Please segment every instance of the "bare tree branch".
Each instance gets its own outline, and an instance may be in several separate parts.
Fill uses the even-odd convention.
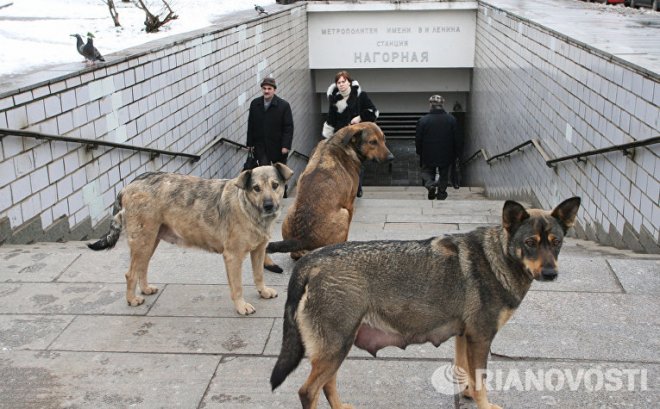
[[[165,25],[169,21],[177,19],[178,17],[167,2],[166,0],[161,0],[167,9],[169,11],[161,21],[161,17],[152,13],[144,2],[143,0],[135,0],[135,6],[144,11],[146,16],[145,19],[145,28],[146,32],[157,32],[161,26]]]
[[[114,24],[115,27],[119,27],[121,26],[119,21],[118,14],[114,2],[114,0],[99,0],[102,2],[107,5],[111,16],[113,20]]]

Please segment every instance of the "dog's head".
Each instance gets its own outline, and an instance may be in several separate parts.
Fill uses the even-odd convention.
[[[381,129],[374,123],[370,122],[364,122],[345,127],[338,131],[335,137],[339,139],[344,146],[351,146],[356,152],[361,161],[372,160],[379,163],[394,160],[394,155],[390,152],[385,143],[385,136]]]
[[[292,177],[293,171],[285,165],[280,163],[277,163],[271,166],[262,166],[249,170],[243,171],[236,180],[236,184],[239,188],[244,190],[247,200],[252,204],[254,208],[259,209],[263,216],[276,216],[283,196],[285,183]]]
[[[557,259],[563,240],[569,228],[573,226],[581,200],[578,196],[564,201],[551,211],[535,209],[526,209],[516,201],[506,201],[503,210],[503,227],[508,237],[508,254],[521,263],[532,278],[541,281],[551,281],[558,277]]]

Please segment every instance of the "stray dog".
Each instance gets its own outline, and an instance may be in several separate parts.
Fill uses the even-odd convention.
[[[329,139],[319,142],[305,169],[299,178],[296,199],[289,209],[282,225],[283,241],[270,243],[267,249],[267,253],[291,252],[291,258],[298,259],[308,251],[327,245],[346,242],[354,210],[354,202],[358,188],[358,182],[361,163],[367,160],[379,162],[391,161],[395,158],[385,145],[385,135],[375,123],[364,122],[342,128]]]
[[[136,284],[139,283],[142,294],[149,295],[157,292],[157,288],[149,285],[147,279],[148,264],[160,240],[179,245],[196,247],[212,252],[223,254],[232,300],[238,313],[242,315],[255,313],[255,308],[243,299],[241,265],[249,252],[251,257],[254,281],[261,298],[272,298],[278,296],[276,291],[265,286],[263,278],[263,262],[272,227],[279,213],[285,183],[293,174],[292,170],[279,162],[273,166],[264,166],[242,172],[236,179],[208,179],[171,173],[153,172],[142,174],[121,190],[114,204],[112,225],[106,236],[94,243],[89,243],[88,247],[94,250],[109,249],[117,243],[122,227],[126,229],[131,257],[129,270],[126,274],[127,288],[126,298],[129,306],[138,306],[144,302],[144,298],[135,295]]]
[[[495,409],[501,407],[489,403],[481,374],[485,373],[490,345],[497,332],[506,322],[520,304],[534,280],[554,280],[557,276],[557,259],[564,235],[573,224],[580,204],[580,198],[574,197],[563,202],[551,211],[524,208],[517,202],[507,201],[503,207],[502,226],[478,229],[467,233],[416,241],[389,241],[349,242],[323,248],[310,253],[297,263],[289,284],[284,316],[282,348],[270,379],[274,391],[297,366],[307,351],[312,367],[311,373],[299,391],[303,409],[316,408],[321,387],[333,409],[350,408],[341,403],[336,387],[337,371],[353,344],[375,356],[378,350],[388,346],[404,348],[408,345],[429,342],[436,346],[456,335],[456,371],[469,374],[460,381],[464,396],[474,398],[479,409]]]

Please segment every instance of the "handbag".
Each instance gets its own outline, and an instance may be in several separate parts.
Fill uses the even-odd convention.
[[[253,150],[248,150],[248,152],[246,160],[243,166],[243,171],[253,169],[259,166],[259,162],[258,161],[254,155]]]

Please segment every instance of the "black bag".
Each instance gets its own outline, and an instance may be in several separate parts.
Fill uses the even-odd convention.
[[[246,160],[243,166],[243,171],[253,169],[259,166],[259,163],[254,154],[252,150],[248,150],[248,152]]]

